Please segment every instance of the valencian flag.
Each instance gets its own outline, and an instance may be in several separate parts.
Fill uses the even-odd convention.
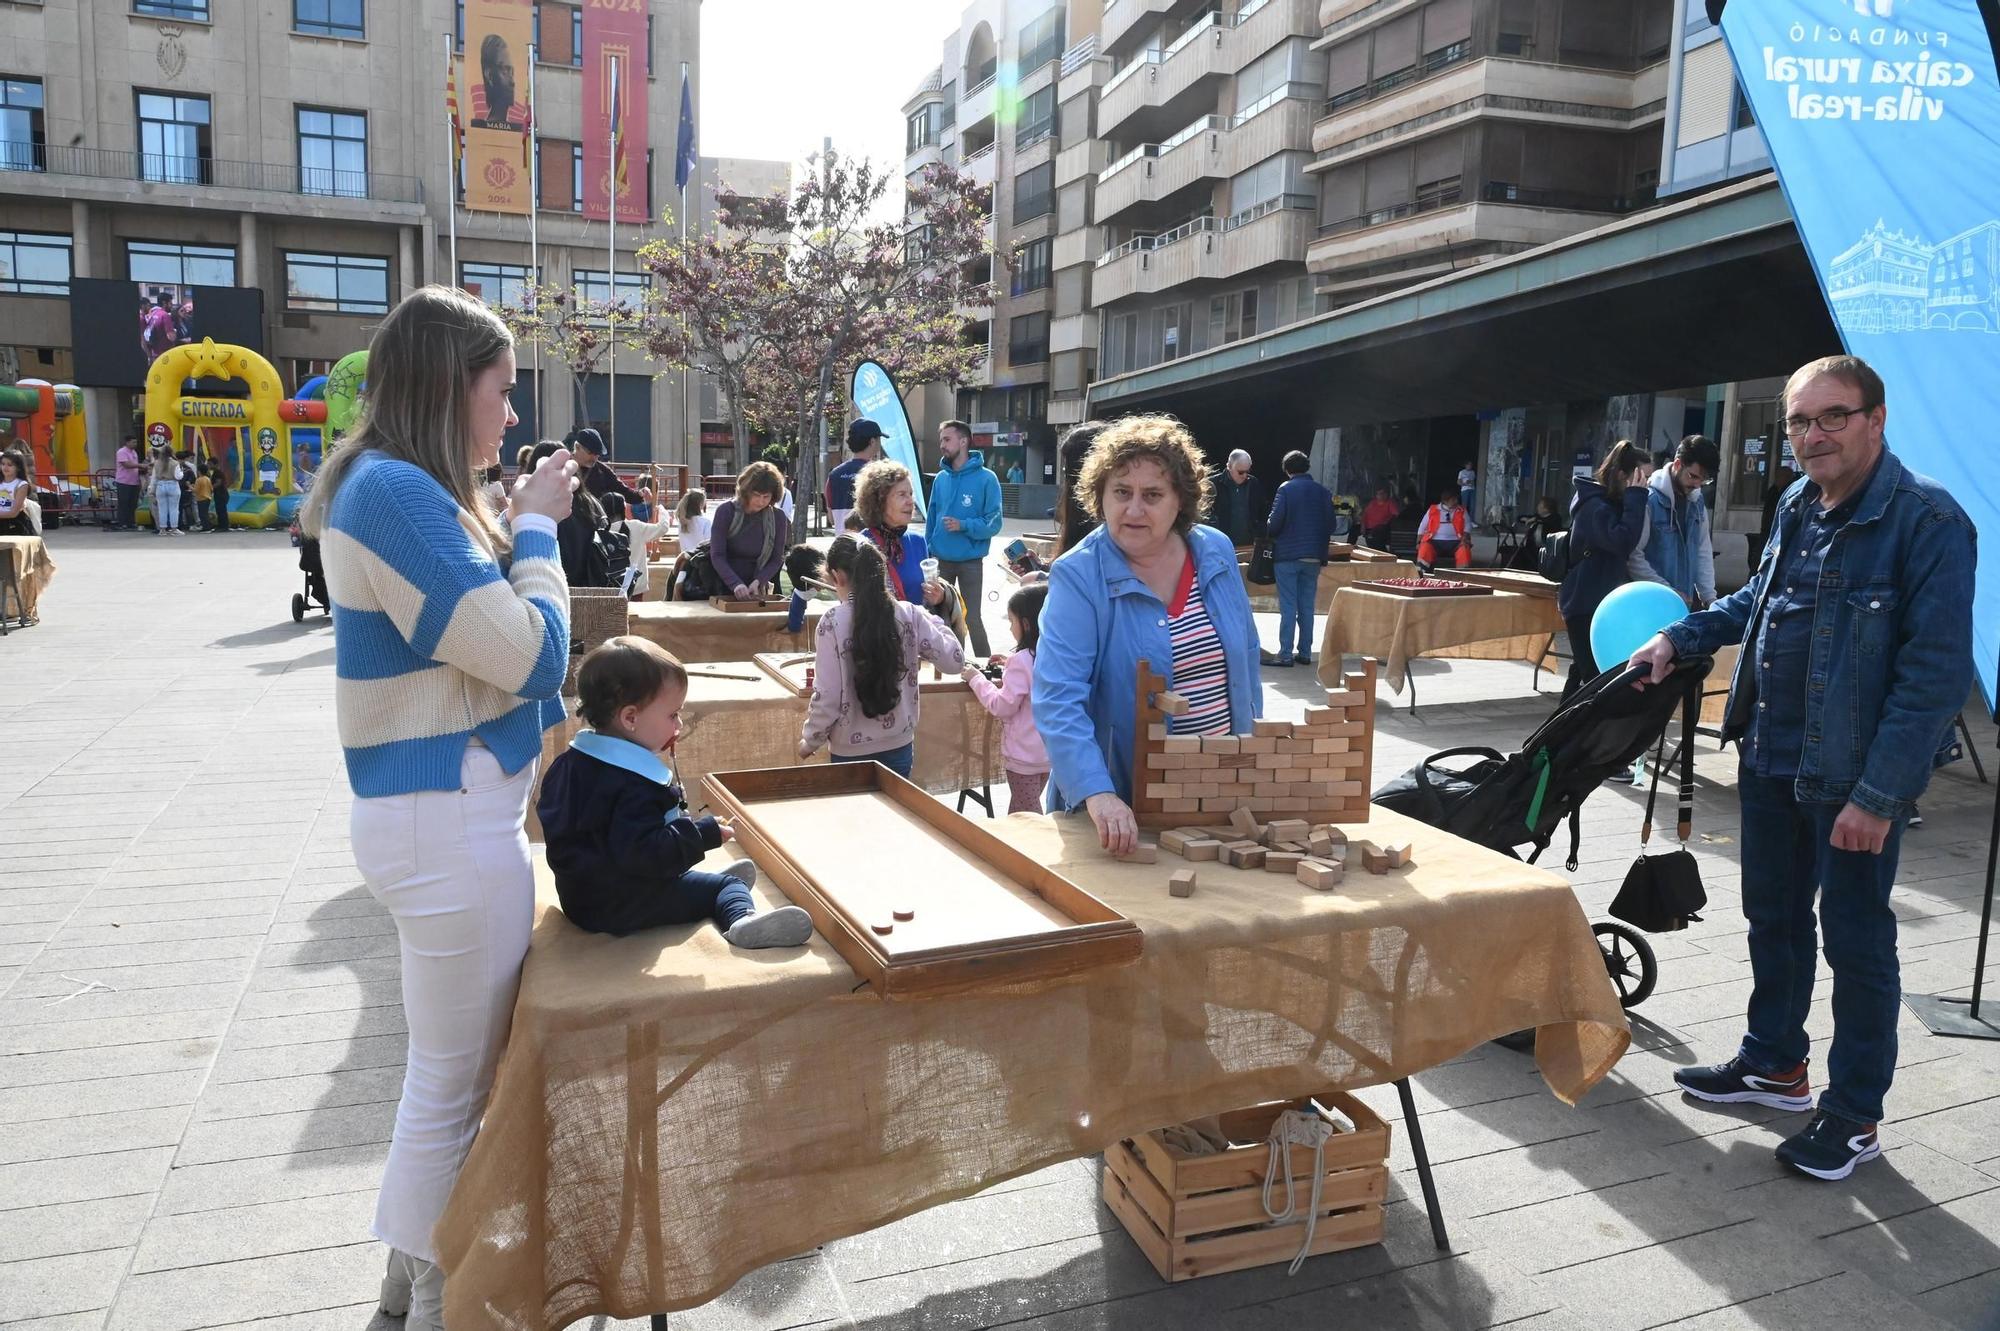
[[[460,113],[457,79],[457,60],[451,49],[451,43],[447,33],[446,52],[446,67],[445,104],[450,142],[452,170],[455,178],[459,172],[464,151],[464,133]]]
[[[2000,335],[2000,81],[1989,24],[1995,6],[1972,0],[1730,0],[1708,0],[1711,17],[1719,10],[1726,44],[1845,347],[1878,370],[1887,387],[1887,443],[1906,464],[1940,482],[1964,506],[1980,535],[1974,609],[1974,659],[1991,705],[2000,680],[2000,487],[1987,438],[2000,414],[2000,377],[1994,359]]]
[[[632,224],[649,221],[644,173],[649,144],[648,131],[647,27],[643,7],[628,0],[586,0],[582,17],[584,90],[583,141],[584,160],[583,213],[588,219],[606,220],[614,192],[617,200],[616,221]],[[613,137],[617,143],[614,172]]]
[[[470,209],[527,215],[532,207],[529,155],[532,141],[532,109],[528,102],[526,70],[530,56],[531,0],[466,0],[465,45],[470,117],[465,133],[467,159],[465,205]]]

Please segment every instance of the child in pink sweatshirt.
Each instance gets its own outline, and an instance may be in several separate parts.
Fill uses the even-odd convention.
[[[947,628],[923,606],[895,598],[890,592],[886,565],[873,543],[844,534],[834,540],[826,556],[826,570],[841,602],[826,612],[817,629],[814,688],[797,754],[803,760],[828,745],[834,763],[876,761],[908,779],[914,767],[914,741],[919,719],[919,672],[922,660],[932,661],[940,671],[959,671],[964,663],[963,650]]]
[[[1004,664],[1001,684],[997,687],[975,667],[967,664],[962,674],[985,709],[1002,722],[1002,756],[1010,790],[1009,813],[1040,812],[1051,764],[1033,717],[1032,684],[1035,652],[1039,642],[1039,617],[1049,589],[1043,584],[1020,588],[1008,601],[1007,612],[1016,643],[1015,653],[993,657]]]

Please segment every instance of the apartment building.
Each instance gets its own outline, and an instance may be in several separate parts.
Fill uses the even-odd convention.
[[[926,461],[934,461],[936,425],[951,416],[970,421],[989,465],[1004,478],[1018,466],[1029,485],[1053,480],[1055,426],[1082,419],[1084,395],[1094,369],[1095,329],[1087,330],[1089,303],[1085,243],[1093,104],[1105,71],[1094,55],[1100,0],[981,0],[963,10],[958,28],[943,40],[940,65],[924,77],[907,103],[906,173],[913,177],[935,161],[949,164],[992,191],[991,236],[995,253],[1012,258],[992,272],[998,297],[991,310],[968,310],[967,339],[987,349],[987,361],[966,385],[930,385],[908,393],[912,422]],[[1059,156],[1069,165],[1060,185]]]
[[[1652,203],[1659,182],[1674,10],[1663,0],[1322,0],[1323,33],[1315,44],[1327,57],[1327,96],[1312,134],[1312,174],[1320,183],[1320,220],[1307,259],[1327,308],[1336,308],[1400,286],[1573,235]]]
[[[455,32],[462,44],[463,0],[56,0],[0,5],[0,365],[18,375],[73,382],[78,329],[73,321],[72,280],[111,279],[143,288],[222,287],[262,293],[254,330],[288,392],[366,342],[379,319],[406,292],[428,281],[454,281],[494,302],[516,298],[531,279],[529,217],[455,210],[445,113],[444,53]],[[613,288],[606,223],[584,220],[581,6],[542,0],[534,6],[539,277],[600,299]],[[511,441],[561,434],[579,422],[608,427],[615,394],[619,459],[692,460],[697,417],[680,375],[656,375],[632,353],[621,353],[616,380],[599,372],[576,384],[566,369],[524,354]],[[682,61],[698,81],[698,0],[648,0],[648,216],[670,205]],[[85,383],[92,462],[106,465],[135,418],[136,383]],[[663,225],[617,227],[616,289],[641,288],[632,253]]]

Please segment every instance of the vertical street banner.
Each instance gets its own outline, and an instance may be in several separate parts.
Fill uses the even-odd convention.
[[[2000,414],[2000,73],[1979,0],[1730,0],[1722,14],[1723,35],[1845,347],[1880,371],[1887,389],[1889,446],[1910,466],[1945,485],[1979,528],[1980,550],[1973,619],[1975,661],[1990,704],[1994,700],[2000,663],[2000,477],[1993,464],[1992,434]]]
[[[645,167],[648,149],[647,21],[643,0],[583,0],[583,127],[584,215],[591,220],[606,220],[615,193],[618,223],[644,223],[651,220],[647,204]],[[615,164],[611,128],[615,117],[617,125]],[[611,74],[614,60],[620,73],[615,85]],[[618,105],[613,106],[614,86]]]
[[[874,421],[882,430],[882,457],[904,465],[911,472],[913,496],[916,502],[918,521],[925,517],[926,499],[923,475],[911,425],[899,390],[889,371],[873,360],[865,360],[858,365],[853,374],[849,399],[855,419],[865,418]]]
[[[533,120],[527,92],[532,24],[532,0],[465,0],[465,81],[469,104],[465,135],[466,184],[465,205],[468,209],[527,215],[533,206],[530,165]]]

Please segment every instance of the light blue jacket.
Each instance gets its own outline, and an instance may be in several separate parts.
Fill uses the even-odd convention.
[[[991,540],[1002,530],[1001,488],[998,478],[984,466],[982,452],[970,449],[959,469],[944,468],[936,475],[926,518],[926,536],[931,555],[943,562],[961,562],[984,560],[989,552]],[[958,518],[962,528],[954,532],[944,527],[944,517]]]
[[[1077,808],[1091,795],[1110,792],[1129,803],[1133,799],[1137,666],[1142,659],[1171,681],[1172,652],[1166,607],[1133,571],[1106,528],[1097,528],[1053,565],[1041,620],[1033,683],[1033,709],[1052,766],[1046,805],[1051,812]],[[1245,734],[1262,714],[1258,635],[1232,543],[1222,531],[1197,524],[1187,534],[1203,601],[1226,653],[1231,732]]]
[[[1630,579],[1663,583],[1686,600],[1695,599],[1705,606],[1716,599],[1714,563],[1709,517],[1704,492],[1698,491],[1684,502],[1679,502],[1671,467],[1657,469],[1647,489],[1647,508],[1638,545],[1627,560]]]

